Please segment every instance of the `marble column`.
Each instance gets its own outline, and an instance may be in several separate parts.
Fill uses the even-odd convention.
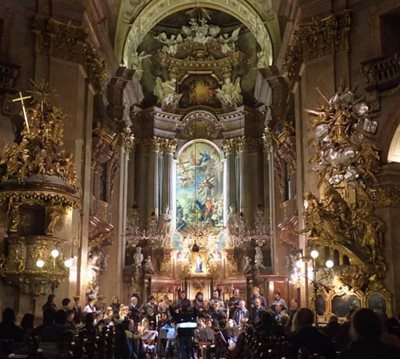
[[[250,201],[251,197],[250,195],[251,187],[255,185],[252,181],[250,184],[249,169],[250,171],[249,160],[248,143],[248,139],[243,137],[237,140],[238,159],[239,173],[239,212],[243,212],[245,220],[248,224],[252,222],[252,215],[250,205]]]
[[[157,217],[160,209],[159,196],[159,158],[160,144],[158,138],[153,138],[151,149],[149,168],[149,178],[151,182],[149,184],[150,193],[149,200],[153,199],[152,200],[152,204],[150,201],[150,215],[154,211]]]
[[[225,154],[225,210],[228,214],[231,206],[234,211],[239,211],[237,200],[236,181],[235,146],[232,141],[226,141],[223,146]]]
[[[136,154],[135,169],[135,193],[136,203],[139,209],[140,223],[141,227],[146,225],[148,216],[147,215],[148,208],[147,199],[147,191],[143,190],[148,187],[148,174],[147,167],[149,163],[149,154],[147,151],[148,148],[147,143],[147,139],[138,139],[138,146]]]
[[[112,235],[113,240],[111,245],[103,248],[108,256],[108,268],[100,276],[100,283],[101,293],[107,298],[112,298],[112,296],[117,295],[121,298],[123,293],[123,284],[122,279],[125,256],[125,234],[126,228],[127,202],[128,162],[129,156],[124,147],[120,147],[118,150],[119,171],[113,180],[114,182],[114,189],[111,201],[111,222],[114,227]]]
[[[176,140],[165,140],[162,147],[163,153],[163,162],[162,197],[162,206],[161,210],[163,211],[168,206],[172,210],[174,206],[173,199],[173,193],[174,189],[173,187],[174,183],[173,178],[174,152],[176,151]]]

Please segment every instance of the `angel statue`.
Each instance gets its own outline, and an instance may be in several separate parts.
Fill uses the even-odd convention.
[[[240,27],[239,27],[233,31],[230,37],[228,33],[224,33],[220,35],[219,40],[219,41],[222,45],[221,50],[224,54],[235,51],[236,47],[235,43],[238,39],[240,30]]]
[[[249,274],[251,271],[252,270],[251,259],[248,255],[244,256],[243,261],[244,262],[243,265],[242,273],[245,274]]]
[[[261,247],[257,246],[255,248],[255,255],[254,259],[255,267],[256,270],[265,269],[267,269],[263,262],[263,256],[262,252]]]
[[[217,93],[216,96],[223,106],[235,107],[243,102],[243,98],[241,94],[240,80],[239,76],[233,84],[230,77],[226,77],[223,85],[221,89],[217,89]]]
[[[138,80],[140,81],[143,74],[143,67],[142,62],[143,60],[152,56],[151,54],[146,54],[145,51],[143,51],[139,54],[136,52],[133,53],[131,64],[131,69],[135,70],[135,73]]]
[[[166,45],[162,47],[162,51],[166,53],[171,55],[175,55],[177,51],[178,47],[178,44],[183,42],[183,39],[181,34],[176,35],[172,34],[169,39],[168,36],[164,31],[156,36],[153,37],[161,43]]]
[[[179,102],[181,95],[176,94],[176,78],[172,78],[171,80],[162,81],[161,77],[157,77],[155,87],[153,93],[157,97],[159,102],[161,103],[161,107],[164,108],[168,106],[175,105]]]

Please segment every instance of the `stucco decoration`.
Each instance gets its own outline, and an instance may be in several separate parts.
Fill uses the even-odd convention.
[[[193,7],[193,0],[160,0],[149,3],[131,25],[124,47],[123,54],[123,62],[128,67],[130,66],[131,56],[137,49],[147,33],[158,23],[163,19],[176,12]],[[260,53],[269,58],[269,64],[272,64],[272,44],[270,35],[263,21],[254,9],[250,5],[239,0],[203,0],[196,3],[196,7],[204,7],[219,10],[227,13],[233,16],[243,23],[253,34],[257,41],[261,49]]]

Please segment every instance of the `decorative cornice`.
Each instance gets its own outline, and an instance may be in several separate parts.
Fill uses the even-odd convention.
[[[162,152],[167,153],[176,152],[177,142],[175,139],[170,139],[153,136],[154,137],[138,138],[136,140],[136,144],[140,150],[140,151],[145,152],[155,151],[157,152],[161,150]]]
[[[294,32],[289,46],[287,50],[284,63],[288,73],[288,77],[290,81],[295,80],[300,68],[301,63],[310,60],[325,56],[340,51],[348,51],[349,47],[349,36],[351,21],[350,14],[347,10],[345,13],[338,15],[331,15],[323,19],[313,21],[309,23],[300,24]]]
[[[226,153],[235,153],[245,151],[253,152],[258,151],[262,148],[263,142],[263,138],[257,138],[249,137],[241,136],[243,137],[238,137],[224,140],[222,145],[223,149]]]
[[[35,19],[33,23],[33,32],[35,33],[36,41],[35,49],[36,53],[52,56],[73,62],[81,64],[85,70],[89,80],[97,91],[101,92],[106,76],[105,62],[100,59],[94,46],[91,42],[88,34],[82,26],[74,25],[70,22],[63,22],[51,19]]]

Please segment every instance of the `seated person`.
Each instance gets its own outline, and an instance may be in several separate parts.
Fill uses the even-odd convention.
[[[322,355],[329,359],[333,359],[336,358],[336,353],[332,341],[324,334],[320,332],[317,328],[313,327],[314,319],[314,314],[309,308],[302,308],[295,314],[294,323],[295,333],[289,340],[290,347],[289,354],[289,359],[296,359],[299,349],[309,352],[311,354],[317,354]]]

